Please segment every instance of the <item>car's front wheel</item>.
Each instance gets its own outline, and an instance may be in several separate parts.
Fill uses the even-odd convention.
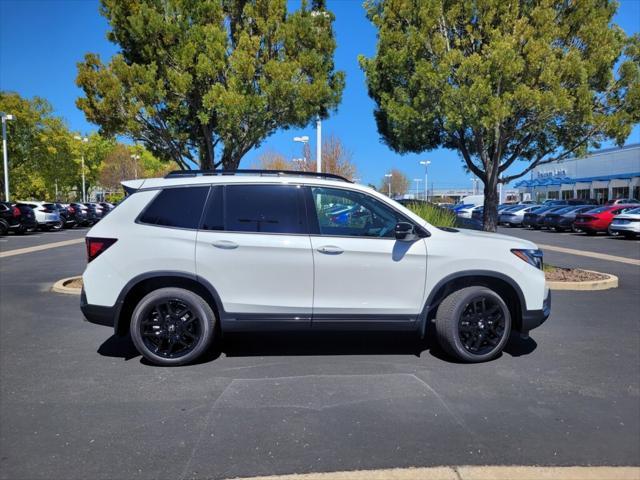
[[[490,360],[501,353],[508,340],[511,329],[511,317],[508,307],[499,295],[489,288],[478,286],[473,286],[460,289],[447,296],[442,302],[438,308],[435,321],[438,341],[445,352],[457,359],[468,362],[480,362]]]
[[[191,291],[179,288],[162,288],[148,294],[137,304],[132,316],[130,330],[132,339],[139,352],[150,362],[160,365],[183,365],[194,361],[208,349],[213,339],[216,319],[215,314],[210,306],[202,297]]]

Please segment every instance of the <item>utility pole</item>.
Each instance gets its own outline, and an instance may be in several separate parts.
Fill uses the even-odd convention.
[[[319,114],[316,119],[316,151],[317,163],[316,167],[317,169],[317,173],[322,173],[322,159],[321,154],[322,146],[321,142],[322,138],[321,128],[322,130],[321,119]]]
[[[4,175],[5,197],[5,201],[8,202],[9,200],[9,183],[8,160],[8,148],[7,141],[6,122],[15,119],[14,115],[1,113],[2,126],[3,146],[3,155]]]
[[[424,200],[428,202],[428,165],[432,162],[428,160],[424,160],[419,162],[420,164],[425,166],[425,173],[424,182],[425,180],[424,189]]]
[[[82,203],[86,202],[86,193],[85,172],[84,146],[83,148],[82,143],[88,143],[88,137],[82,137],[77,135],[73,138],[81,142],[81,163],[82,185]]]

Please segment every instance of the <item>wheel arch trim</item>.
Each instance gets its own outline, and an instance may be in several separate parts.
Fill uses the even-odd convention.
[[[128,296],[140,285],[151,280],[174,279],[178,278],[188,282],[192,282],[203,288],[210,297],[205,299],[210,303],[215,312],[221,319],[226,316],[221,299],[216,289],[205,279],[194,273],[170,270],[158,270],[143,273],[134,277],[127,282],[119,294],[114,306],[115,310],[114,315],[114,330],[117,335],[124,335],[128,330],[128,323],[123,318],[123,308],[132,308],[126,304]]]
[[[481,277],[504,282],[509,285],[515,293],[519,302],[518,317],[514,319],[514,326],[517,331],[519,327],[523,316],[526,311],[526,303],[524,295],[521,288],[515,280],[507,275],[500,272],[488,270],[464,270],[449,274],[438,281],[431,290],[426,300],[422,314],[422,325],[421,329],[423,338],[426,333],[428,323],[433,317],[438,306],[448,293],[447,287],[458,281],[466,279],[471,279],[475,277]]]

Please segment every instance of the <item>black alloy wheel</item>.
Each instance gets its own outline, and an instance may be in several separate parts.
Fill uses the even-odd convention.
[[[213,341],[216,324],[216,316],[211,306],[201,296],[190,290],[172,287],[158,289],[149,293],[138,302],[132,314],[130,328],[131,337],[138,351],[149,361],[155,364],[168,366],[188,364],[199,358],[208,348]]]
[[[448,295],[440,304],[436,313],[435,323],[438,342],[445,352],[456,359],[466,362],[483,362],[494,358],[500,354],[508,341],[511,331],[511,313],[507,305],[498,293],[485,286],[470,286],[455,291]]]
[[[187,304],[176,298],[167,298],[153,305],[148,309],[144,318],[140,323],[141,335],[146,347],[157,355],[167,358],[179,358],[189,353],[197,344],[202,332],[198,321],[198,317]]]
[[[458,330],[458,334],[461,342],[466,350],[475,355],[483,355],[492,351],[500,342],[503,338],[505,331],[505,317],[501,306],[492,298],[482,295],[476,297],[466,304],[459,319]]]

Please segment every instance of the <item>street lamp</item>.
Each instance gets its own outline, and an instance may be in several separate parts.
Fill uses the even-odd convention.
[[[82,188],[82,195],[83,203],[86,202],[86,197],[85,174],[84,152],[84,148],[81,148],[81,158]],[[77,135],[73,138],[83,143],[87,143],[88,142],[88,138],[86,137],[82,137]]]
[[[136,180],[137,178],[137,170],[138,160],[140,159],[140,155],[138,154],[135,154],[131,155],[131,157],[134,161],[134,176]]]
[[[392,173],[388,173],[390,174],[385,174],[385,177],[389,179],[388,182],[388,195],[390,199],[391,197],[391,183]]]
[[[419,161],[420,165],[424,165],[425,167],[425,175],[424,182],[425,180],[424,193],[425,197],[424,200],[428,202],[428,167],[431,163],[431,161],[427,160],[423,161]]]
[[[413,180],[416,184],[416,194],[415,198],[418,199],[419,195],[419,184],[422,180],[423,179],[415,178]]]
[[[8,160],[8,152],[6,128],[6,122],[10,121],[15,119],[14,115],[1,113],[2,126],[3,146],[3,159],[4,173],[5,195],[5,201],[8,202],[9,200],[9,183]]]
[[[293,161],[298,163],[302,166],[306,161],[306,147],[309,142],[309,137],[305,135],[303,136],[297,136],[293,138],[294,143],[295,142],[302,143],[303,145],[303,156],[305,157],[302,162],[301,162],[299,158],[294,158]]]

